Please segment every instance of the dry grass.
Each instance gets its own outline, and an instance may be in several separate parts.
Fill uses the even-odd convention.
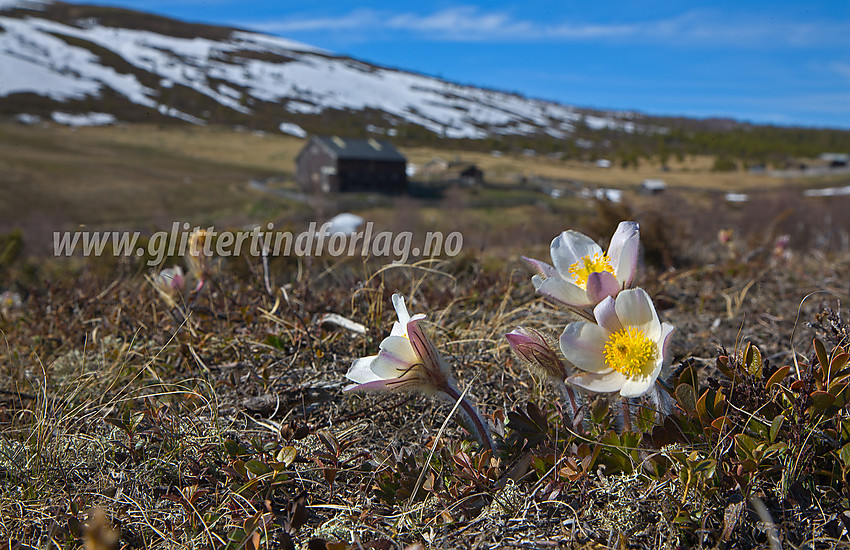
[[[259,217],[276,218],[276,212],[297,210],[299,205],[274,196],[258,195],[247,184],[252,177],[281,176],[291,181],[295,157],[304,140],[279,135],[255,133],[215,127],[134,125],[73,129],[61,127],[27,127],[5,122],[0,127],[0,189],[6,198],[0,205],[0,228],[7,230],[18,225],[31,233],[84,225],[113,229],[144,226],[168,225],[175,220],[203,223],[226,220],[241,224]],[[579,181],[588,185],[633,189],[645,178],[663,178],[673,190],[766,192],[790,186],[842,183],[831,178],[798,182],[742,172],[720,173],[710,172],[711,157],[689,158],[683,163],[671,162],[669,172],[661,172],[658,166],[642,162],[638,169],[600,169],[586,163],[511,155],[497,158],[481,153],[421,148],[403,148],[412,163],[421,164],[438,156],[450,160],[456,157],[480,164],[488,180],[495,183],[516,183],[521,177]],[[350,208],[366,208],[369,202],[347,204]]]
[[[733,353],[753,342],[773,367],[807,361],[815,335],[835,346],[850,333],[835,314],[850,298],[846,282],[849,197],[801,202],[798,188],[757,195],[750,204],[730,206],[711,193],[673,190],[657,198],[628,194],[626,204],[595,204],[573,196],[556,200],[530,190],[455,189],[439,200],[351,198],[380,229],[462,231],[464,251],[455,258],[388,268],[380,259],[276,258],[271,263],[272,294],[266,292],[259,258],[230,258],[200,294],[166,304],[131,262],[97,258],[83,265],[23,258],[2,265],[0,288],[20,291],[23,303],[2,306],[0,321],[0,538],[40,547],[76,548],[119,531],[121,548],[220,548],[289,548],[340,540],[351,547],[402,548],[418,543],[437,548],[766,547],[769,543],[767,522],[774,522],[783,547],[816,548],[849,543],[844,523],[847,475],[835,446],[848,438],[836,425],[850,424],[846,407],[810,426],[789,414],[780,433],[788,447],[786,468],[768,462],[750,478],[740,474],[736,444],[704,432],[670,446],[650,434],[620,439],[606,415],[579,437],[564,420],[566,405],[557,389],[531,376],[510,352],[502,335],[522,323],[556,336],[572,317],[533,294],[520,254],[546,259],[550,239],[569,226],[604,240],[624,217],[640,221],[646,265],[639,282],[654,297],[664,319],[675,325],[674,365],[692,365],[705,387],[725,387],[713,366],[720,346]],[[16,190],[14,208],[47,207],[150,216],[153,202],[162,199],[164,215],[233,216],[240,208],[247,220],[278,216],[294,225],[322,212],[307,209],[271,214],[232,188],[231,179],[274,168],[277,154],[295,154],[298,140],[238,134],[216,129],[101,128],[76,131],[3,127],[3,139],[19,152],[0,151],[7,190]],[[417,395],[343,395],[344,373],[354,359],[374,353],[393,320],[389,297],[394,291],[407,295],[412,311],[428,313],[427,329],[498,434],[496,455],[480,453],[465,431],[452,422],[438,435],[451,407]],[[760,402],[767,393],[754,391],[729,417],[747,428],[773,404]],[[170,190],[164,174],[210,178],[202,193]],[[364,324],[365,334],[353,334],[319,320],[330,311]],[[503,158],[505,173],[550,161]],[[773,254],[774,238],[791,234],[791,257]],[[515,420],[540,421],[548,426],[541,433],[524,432]],[[720,227],[735,228],[730,245],[716,242]],[[717,461],[716,477],[707,478],[705,458]],[[107,184],[120,173],[127,177],[126,189]],[[15,181],[36,184],[34,196]],[[410,152],[425,159],[437,151]]]
[[[5,310],[0,320],[3,337],[0,424],[0,474],[6,479],[0,494],[0,536],[41,547],[75,547],[94,536],[94,510],[102,508],[126,548],[215,548],[255,532],[261,548],[286,548],[290,537],[301,547],[311,540],[375,543],[380,548],[402,548],[418,542],[435,548],[606,547],[662,548],[767,545],[763,519],[746,505],[733,523],[725,518],[741,491],[733,485],[685,485],[676,467],[659,477],[639,467],[648,457],[677,451],[645,441],[630,471],[619,471],[605,458],[585,472],[565,470],[574,451],[558,442],[569,436],[557,419],[564,404],[557,389],[532,377],[512,356],[502,335],[522,323],[556,335],[571,318],[534,295],[527,268],[517,261],[513,243],[530,242],[538,237],[517,231],[483,253],[475,248],[452,260],[384,269],[378,261],[320,259],[272,261],[273,296],[265,293],[259,259],[231,260],[200,297],[172,311],[143,279],[121,264],[108,271],[95,267],[31,286],[20,308]],[[772,363],[783,364],[808,354],[819,310],[847,303],[847,255],[797,250],[789,261],[756,254],[745,238],[724,249],[708,235],[697,249],[690,240],[670,244],[692,268],[661,271],[649,266],[639,280],[663,308],[662,317],[676,326],[675,363],[688,359],[708,378],[718,345],[732,350],[752,341]],[[450,360],[460,383],[497,427],[505,414],[526,411],[528,402],[536,404],[550,418],[553,439],[536,446],[522,445],[509,424],[496,458],[482,456],[455,423],[438,439],[437,433],[451,407],[416,395],[342,395],[345,370],[355,358],[374,353],[393,320],[388,295],[397,291],[408,296],[412,311],[429,313],[427,330]],[[767,474],[751,491],[765,501],[785,547],[821,546],[847,538],[831,521],[843,509],[835,488],[817,485],[818,513],[796,500],[776,500],[781,491]],[[367,326],[360,336],[318,321],[331,310]],[[471,241],[486,241],[482,228],[500,219],[471,218],[462,226]],[[527,206],[510,211],[514,222],[542,214]],[[424,469],[426,482],[416,500],[408,492]],[[545,259],[547,237],[526,252]],[[611,441],[589,434],[589,444],[611,450]],[[711,454],[701,440],[685,450]],[[642,220],[651,248],[651,219]],[[424,212],[423,226],[442,211]],[[431,448],[436,449],[429,467],[424,467]]]
[[[573,180],[597,186],[624,189],[636,189],[644,179],[662,179],[673,189],[747,192],[757,190],[767,190],[788,185],[818,185],[818,181],[802,179],[796,180],[779,180],[764,174],[755,174],[743,171],[725,173],[712,171],[714,156],[689,156],[680,162],[673,159],[667,164],[668,170],[662,170],[659,164],[642,159],[637,168],[622,168],[616,165],[609,168],[597,168],[594,163],[575,160],[557,160],[542,155],[535,157],[506,154],[496,158],[486,153],[462,151],[446,151],[429,148],[405,148],[404,152],[412,163],[423,164],[438,157],[448,161],[460,160],[477,164],[482,168],[488,181],[513,183],[522,178],[546,178],[554,180]]]
[[[29,234],[71,228],[84,224],[92,228],[118,229],[132,227],[156,227],[180,220],[198,223],[242,218],[282,201],[248,192],[248,178],[272,174],[272,169],[241,165],[222,156],[216,158],[193,156],[176,148],[173,141],[158,140],[144,128],[81,129],[26,127],[6,124],[0,131],[0,190],[4,197],[0,210],[3,228],[21,227]],[[139,139],[123,141],[119,138],[122,132],[132,133]],[[179,141],[181,135],[164,132]],[[192,146],[203,146],[184,139]]]

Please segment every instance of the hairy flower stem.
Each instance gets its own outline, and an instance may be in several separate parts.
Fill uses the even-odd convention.
[[[460,407],[468,418],[472,428],[477,432],[477,438],[485,450],[493,451],[493,444],[485,424],[474,405],[451,384],[447,384],[440,390],[444,393],[453,401],[458,402]]]
[[[578,400],[572,387],[562,381],[563,389],[569,400],[573,415],[571,419],[573,426],[579,433],[583,433],[583,426],[580,417],[581,406],[578,402]]]
[[[596,324],[597,322],[595,318],[592,313],[585,308],[582,308],[570,306],[565,309],[567,309],[576,315],[589,322]]]
[[[623,425],[623,432],[631,431],[631,423],[630,402],[630,398],[622,398],[621,403],[622,407]]]

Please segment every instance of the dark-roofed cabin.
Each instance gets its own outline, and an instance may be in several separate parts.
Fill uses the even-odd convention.
[[[325,193],[355,191],[374,191],[386,193],[401,193],[407,190],[406,159],[391,143],[384,140],[342,138],[335,136],[312,136],[296,158],[296,182],[306,191],[320,191]]]

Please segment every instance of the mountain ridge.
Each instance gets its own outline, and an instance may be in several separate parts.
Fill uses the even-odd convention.
[[[117,7],[76,4],[50,0],[0,0],[0,116],[11,116],[26,124],[48,119],[66,125],[137,123],[218,125],[305,137],[310,134],[331,134],[352,137],[389,137],[399,144],[552,155],[558,158],[613,159],[621,166],[635,166],[640,158],[654,158],[663,165],[671,155],[707,154],[721,157],[717,169],[771,164],[780,168],[794,163],[794,158],[850,151],[850,130],[761,125],[725,118],[694,118],[572,106],[544,99],[529,98],[518,93],[455,83],[435,76],[378,65],[277,36],[231,27],[181,21],[160,15]]]
[[[20,2],[0,2],[0,61],[6,74],[0,80],[1,114],[16,114],[33,111],[44,116],[55,110],[78,113],[106,111],[125,121],[180,119],[196,124],[223,123],[304,135],[335,126],[369,126],[374,133],[423,135],[428,132],[440,138],[477,140],[505,136],[546,136],[560,140],[572,134],[578,125],[629,132],[650,128],[647,118],[633,112],[598,112],[496,90],[459,84],[414,72],[387,68],[279,37],[235,28],[179,21],[162,16],[120,8],[31,0]]]

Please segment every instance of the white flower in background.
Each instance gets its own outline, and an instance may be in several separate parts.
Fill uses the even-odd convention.
[[[648,294],[641,288],[621,291],[616,298],[607,297],[593,311],[597,324],[586,322],[573,322],[566,327],[560,339],[561,350],[567,360],[587,373],[570,377],[569,382],[593,392],[619,392],[622,397],[637,397],[645,394],[652,388],[663,366],[669,364],[668,344],[674,327],[667,323],[660,323],[656,311]]]
[[[398,316],[389,336],[381,342],[379,354],[354,360],[345,377],[355,383],[345,387],[344,391],[414,390],[430,395],[438,395],[446,398],[453,403],[460,401],[459,409],[468,421],[470,430],[486,448],[492,449],[492,443],[485,423],[472,403],[458,392],[448,365],[419,326],[419,322],[426,317],[422,314],[410,316],[401,294],[393,294],[392,301]]]
[[[188,253],[186,256],[187,265],[190,273],[197,283],[192,292],[197,293],[202,289],[205,283],[212,275],[215,267],[211,249],[211,239],[207,231],[203,229],[199,229],[192,232],[189,237],[188,246]]]
[[[153,281],[156,288],[160,291],[168,295],[180,294],[184,288],[185,282],[185,277],[181,266],[174,266],[170,268],[163,269],[154,277]]]
[[[606,297],[613,296],[631,285],[636,271],[639,247],[639,227],[637,223],[625,221],[620,223],[612,238],[608,251],[604,252],[598,244],[582,233],[572,230],[565,231],[551,242],[550,251],[554,266],[538,260],[524,258],[539,272],[532,279],[535,289],[540,293],[574,308],[583,308],[596,305]]]
[[[414,389],[430,395],[443,390],[449,385],[451,376],[448,366],[418,326],[418,322],[426,317],[423,313],[410,317],[401,294],[393,294],[392,299],[399,320],[394,323],[390,335],[381,342],[379,354],[355,360],[345,376],[356,383],[345,388],[346,391],[356,391],[390,389]]]
[[[0,313],[7,315],[13,310],[20,308],[22,304],[22,300],[20,294],[10,290],[0,293]]]

